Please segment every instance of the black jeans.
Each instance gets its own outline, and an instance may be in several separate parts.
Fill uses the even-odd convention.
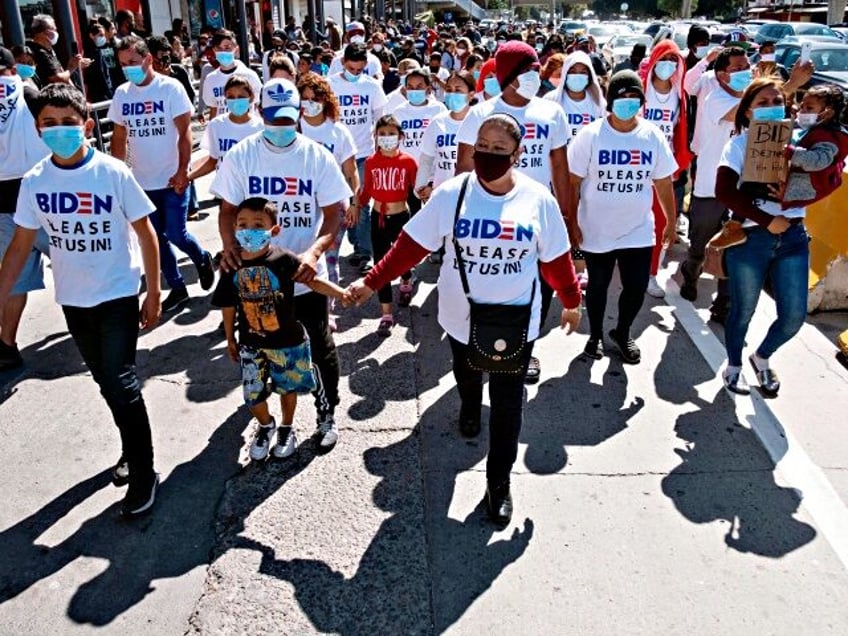
[[[605,316],[608,290],[617,264],[622,287],[618,302],[617,330],[620,338],[628,339],[631,325],[642,306],[650,275],[651,261],[653,246],[636,248],[620,249],[602,253],[584,252],[589,279],[586,294],[586,307],[590,324],[590,337],[600,339],[603,335],[603,324]]]
[[[134,368],[139,327],[139,302],[137,296],[132,296],[108,301],[89,308],[62,306],[68,328],[82,356],[111,411],[121,437],[123,455],[129,465],[131,478],[147,479],[153,469],[153,451],[150,424],[141,391],[141,383]]]
[[[400,213],[389,215],[381,215],[375,208],[372,212],[371,221],[371,241],[374,261],[375,265],[389,250],[400,234],[403,227],[410,217],[409,212]],[[378,290],[378,298],[380,303],[392,303],[392,295],[391,284],[386,284]],[[408,271],[402,274],[401,279],[407,282],[411,278],[412,272]]]
[[[489,374],[490,415],[489,420],[489,449],[486,470],[488,484],[494,487],[509,482],[511,470],[517,456],[518,441],[523,419],[524,378],[532,351],[532,341],[525,349],[522,372],[515,374]],[[462,413],[466,416],[478,416],[481,408],[483,373],[470,368],[467,363],[467,345],[449,337],[453,358],[453,371],[462,404]]]
[[[320,418],[333,413],[335,407],[339,402],[338,388],[339,378],[339,362],[335,344],[328,323],[328,302],[325,296],[316,292],[311,292],[295,297],[295,313],[297,320],[303,324],[309,337],[314,366],[317,367],[316,379],[317,387],[313,393],[317,413]]]

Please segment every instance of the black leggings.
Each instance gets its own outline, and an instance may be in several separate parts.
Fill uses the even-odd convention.
[[[403,227],[410,217],[409,211],[390,215],[379,214],[375,208],[371,216],[371,239],[374,262],[377,263],[389,250],[399,235]],[[379,303],[392,303],[391,283],[385,285],[378,290]],[[408,271],[401,275],[402,280],[407,281],[411,279],[412,272]]]
[[[653,246],[621,249],[603,253],[584,252],[589,280],[585,297],[590,326],[590,337],[600,339],[603,335],[603,325],[606,308],[608,290],[617,264],[622,287],[618,302],[618,315],[617,330],[620,338],[628,338],[631,326],[642,306],[649,280]]]
[[[489,374],[490,413],[489,418],[489,449],[486,468],[487,481],[489,485],[495,487],[509,482],[511,470],[517,456],[518,441],[523,419],[523,406],[524,380],[533,346],[531,341],[525,349],[523,360],[523,372],[516,374]],[[467,415],[478,415],[481,409],[482,397],[483,373],[472,369],[467,363],[467,345],[449,337],[453,358],[453,371],[462,404],[462,414]]]

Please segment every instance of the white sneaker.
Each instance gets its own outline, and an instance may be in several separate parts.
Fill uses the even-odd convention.
[[[652,297],[660,299],[665,297],[666,293],[664,289],[660,286],[655,276],[651,276],[647,288],[646,293]]]
[[[274,436],[276,429],[274,420],[272,419],[271,423],[266,426],[258,425],[255,430],[249,453],[251,459],[256,461],[265,459],[268,455],[269,449],[273,446]]]
[[[283,431],[283,427],[278,428],[277,443],[273,448],[272,452],[275,458],[287,458],[294,454],[297,448],[297,441],[295,433],[293,429],[291,429],[286,438],[282,441]]]
[[[319,444],[321,448],[329,448],[333,446],[337,443],[339,436],[338,426],[332,414],[327,414],[323,419],[318,421],[318,433],[321,437]]]

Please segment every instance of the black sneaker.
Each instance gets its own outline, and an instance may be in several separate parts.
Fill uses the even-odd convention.
[[[211,253],[204,251],[203,254],[203,258],[200,265],[197,266],[200,284],[203,290],[208,290],[214,285],[214,270]]]
[[[629,337],[625,340],[620,338],[617,330],[613,329],[608,334],[617,348],[624,362],[631,364],[638,364],[641,360],[641,353],[639,348],[633,339]]]
[[[0,341],[0,371],[13,369],[21,367],[23,364],[23,360],[16,345],[8,345]]]
[[[470,438],[476,437],[481,432],[481,419],[479,410],[479,406],[476,410],[476,413],[469,413],[465,408],[461,407],[459,419],[459,426],[460,432],[463,437]]]
[[[367,261],[369,257],[356,253],[352,253],[348,258],[348,262],[351,266],[355,267],[359,267],[363,261],[363,260]]]
[[[513,511],[513,502],[511,496],[509,483],[507,482],[496,487],[488,486],[486,493],[487,512],[491,521],[501,528],[505,527],[510,523]]]
[[[721,310],[715,310],[711,311],[709,320],[718,324],[724,326],[727,318],[727,311]]]
[[[114,486],[119,487],[126,485],[129,481],[129,465],[123,455],[122,455],[112,470],[111,478]]]
[[[121,515],[125,517],[135,517],[147,512],[151,509],[154,503],[157,489],[159,484],[159,477],[157,473],[151,471],[151,475],[146,479],[137,481],[131,480],[126,496],[123,501],[121,507]]]
[[[180,289],[172,289],[162,303],[162,312],[167,313],[173,311],[187,303],[189,296],[186,288],[182,288]]]
[[[590,337],[587,342],[584,348],[584,354],[590,358],[596,360],[602,359],[604,352],[602,339],[598,338]]]
[[[697,283],[689,281],[684,277],[684,281],[680,288],[680,296],[684,299],[688,301],[693,302],[697,300]]]

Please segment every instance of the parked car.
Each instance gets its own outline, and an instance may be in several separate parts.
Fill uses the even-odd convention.
[[[848,44],[818,41],[811,43],[810,58],[815,68],[813,75],[807,86],[811,86],[824,83],[833,83],[841,86],[844,90],[848,90]],[[783,73],[785,78],[800,56],[802,40],[777,43],[775,54],[775,61],[784,69]]]
[[[650,51],[652,40],[651,36],[644,34],[621,34],[612,37],[600,51],[610,68],[614,68],[619,63],[629,58],[633,47],[636,43],[641,43],[645,45],[648,52]]]
[[[832,38],[835,42],[841,40],[838,34],[829,27],[818,23],[800,22],[781,22],[779,23],[772,23],[763,25],[757,32],[755,40],[758,44],[768,41],[777,42],[787,37],[796,36],[802,36],[806,38],[809,36],[813,36],[817,38],[826,37]]]
[[[613,37],[620,34],[629,33],[629,31],[625,26],[596,24],[588,26],[587,30],[587,34],[593,37],[598,48],[602,47]]]
[[[584,33],[587,27],[586,22],[570,21],[562,21],[559,26],[558,29],[561,34],[566,34],[575,36]]]

